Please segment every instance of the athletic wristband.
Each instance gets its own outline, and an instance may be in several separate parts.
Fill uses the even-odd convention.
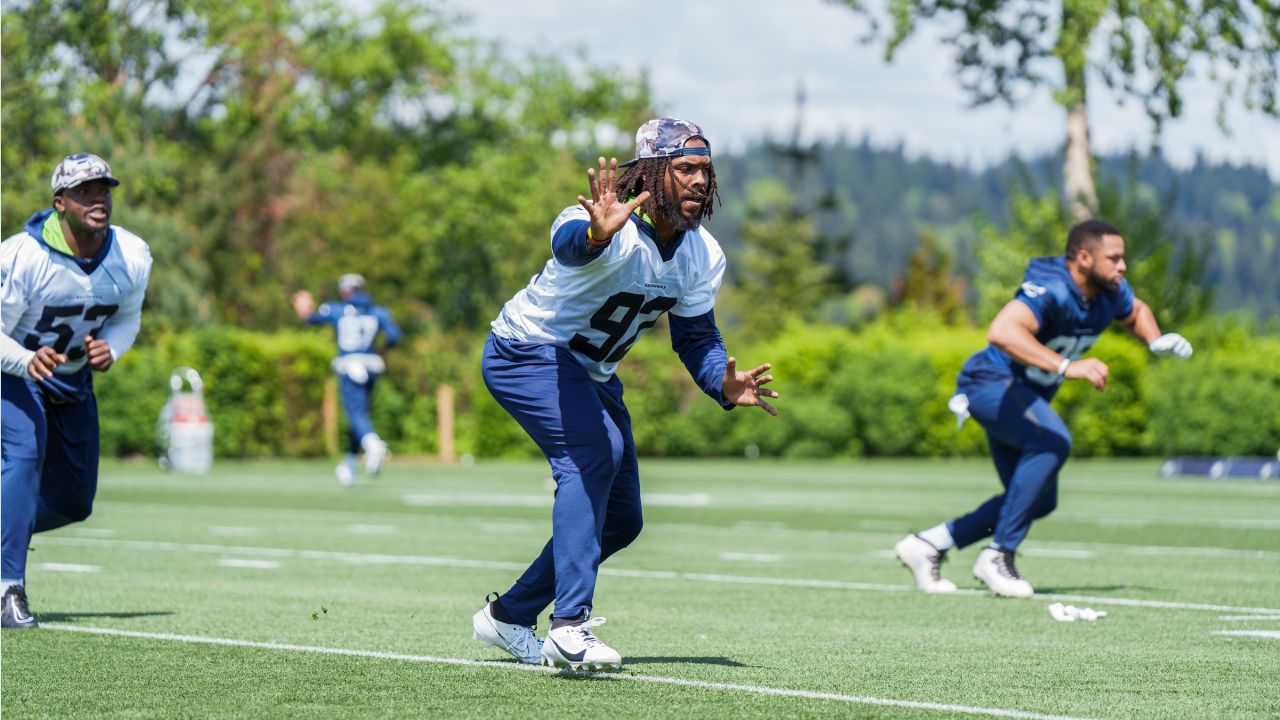
[[[1068,368],[1072,361],[1070,358],[1064,357],[1061,363],[1058,367],[1056,373],[1059,376],[1065,377],[1065,374]]]

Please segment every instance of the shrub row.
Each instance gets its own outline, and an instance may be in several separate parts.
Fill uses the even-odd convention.
[[[776,418],[754,409],[722,410],[696,390],[662,333],[636,345],[619,368],[639,450],[645,456],[734,456],[746,453],[778,457],[967,456],[984,454],[986,439],[975,422],[958,429],[945,403],[954,391],[955,375],[965,358],[984,344],[982,329],[946,327],[927,317],[900,314],[856,332],[838,327],[792,324],[770,339],[731,348],[742,368],[767,360],[773,363],[780,415]],[[1187,363],[1155,359],[1136,341],[1118,332],[1101,338],[1092,354],[1107,363],[1111,371],[1106,393],[1097,393],[1084,382],[1067,382],[1054,404],[1074,433],[1076,455],[1271,454],[1280,446],[1280,338],[1212,328],[1188,332],[1198,349]],[[267,335],[223,327],[169,335],[136,347],[111,372],[97,377],[104,454],[156,454],[155,421],[168,393],[167,378],[174,366],[195,366],[206,380],[206,404],[216,428],[215,453],[227,457],[318,456],[326,453],[323,407],[332,349],[326,334],[302,331]],[[479,375],[481,335],[420,337],[388,353],[388,373],[376,390],[374,422],[396,452],[405,455],[437,453],[437,390],[443,383],[455,387],[457,451],[481,457],[537,457],[536,447],[490,397]]]

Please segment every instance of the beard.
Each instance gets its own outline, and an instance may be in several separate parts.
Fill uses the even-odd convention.
[[[1094,270],[1090,269],[1088,275],[1089,280],[1094,286],[1102,289],[1108,292],[1114,292],[1120,289],[1120,279],[1114,280],[1098,273]]]
[[[664,208],[663,217],[665,222],[679,231],[690,231],[699,228],[709,204],[709,199],[704,196],[691,195],[686,198],[697,201],[701,204],[693,217],[686,216],[682,210],[682,205],[686,197],[677,197],[674,203],[670,203]]]

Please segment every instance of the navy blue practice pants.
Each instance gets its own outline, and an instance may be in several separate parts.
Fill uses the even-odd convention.
[[[491,334],[483,350],[482,373],[490,393],[533,439],[549,461],[556,486],[552,515],[552,536],[532,564],[500,600],[503,609],[519,624],[533,626],[541,612],[554,600],[553,618],[575,618],[590,614],[599,563],[632,542],[642,530],[642,510],[637,461],[629,414],[623,402],[623,385],[615,376],[605,383],[593,380],[567,349],[542,344],[512,342]]]
[[[358,454],[362,448],[361,441],[368,433],[374,432],[370,416],[372,394],[378,375],[370,373],[366,383],[356,383],[343,374],[339,374],[339,393],[348,421],[348,453]]]
[[[44,397],[36,382],[5,373],[0,375],[0,426],[0,445],[2,484],[0,503],[2,546],[0,550],[0,577],[7,582],[24,578],[31,535],[83,520],[90,515],[97,485],[99,452],[99,432],[96,402],[91,390],[78,402],[58,403]]]
[[[1069,456],[1072,441],[1069,431],[1047,400],[1019,380],[1008,379],[961,386],[958,390],[968,396],[970,414],[985,428],[992,457],[1005,492],[991,498],[976,509],[949,522],[948,527],[958,547],[964,547],[991,536],[996,547],[1013,551],[1027,535],[1033,520],[1051,513],[1056,508],[1059,471]]]

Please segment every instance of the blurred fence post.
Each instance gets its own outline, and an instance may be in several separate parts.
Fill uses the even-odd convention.
[[[457,461],[455,449],[454,409],[454,389],[450,384],[440,385],[437,391],[437,413],[439,457],[442,462],[453,463]]]
[[[339,454],[337,399],[337,382],[335,377],[331,375],[325,380],[322,404],[323,433],[325,452],[331,456]]]

